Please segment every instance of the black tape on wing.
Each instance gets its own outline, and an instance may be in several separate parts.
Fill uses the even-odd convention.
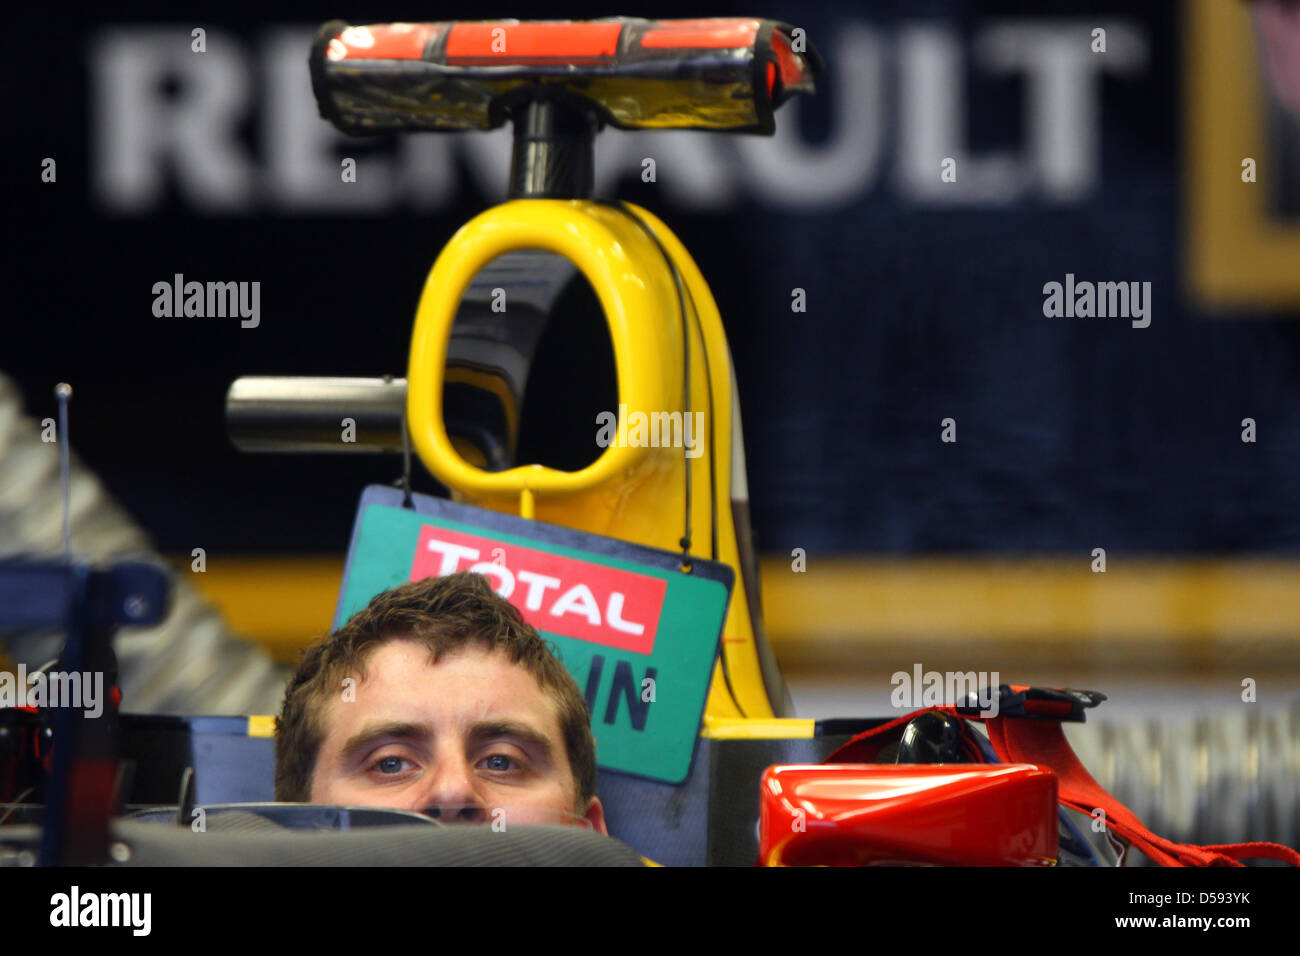
[[[329,90],[326,54],[330,41],[349,27],[345,20],[332,20],[322,25],[317,31],[313,40],[308,62],[313,90],[317,102],[320,115],[344,132],[358,132],[348,128],[347,120],[337,108]]]
[[[344,21],[330,21],[317,32],[310,59],[313,86],[321,115],[345,133],[360,135],[404,131],[449,131],[486,130],[501,125],[507,114],[500,104],[532,95],[578,99],[604,124],[624,129],[691,129],[772,134],[774,109],[794,94],[813,91],[813,80],[822,70],[822,61],[811,45],[799,55],[806,68],[801,82],[788,87],[779,81],[769,94],[766,73],[769,63],[779,67],[771,44],[774,31],[789,37],[793,28],[777,21],[761,20],[750,46],[716,47],[642,46],[641,39],[661,22],[632,18],[614,18],[622,25],[617,54],[596,61],[471,64],[447,64],[443,42],[432,46],[419,57],[396,59],[328,59],[329,43],[349,28]],[[443,39],[453,25],[440,23]]]

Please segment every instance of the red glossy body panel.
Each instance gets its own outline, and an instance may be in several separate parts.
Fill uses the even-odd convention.
[[[761,21],[756,19],[728,18],[708,18],[656,21],[658,27],[647,31],[642,40],[642,46],[649,48],[735,48],[749,46],[753,43]]]
[[[470,61],[490,63],[553,60],[574,61],[592,58],[614,57],[617,53],[622,24],[617,22],[531,22],[511,23],[489,22],[456,22],[451,27],[447,42],[446,55],[448,64]]]
[[[830,764],[768,767],[762,778],[760,804],[760,865],[882,865],[1029,866],[1054,864],[1058,847],[1057,777],[1050,770],[1027,764],[962,765]]]

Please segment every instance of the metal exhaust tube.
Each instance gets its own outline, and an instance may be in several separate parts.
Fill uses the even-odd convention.
[[[407,384],[405,378],[386,376],[381,378],[246,376],[233,381],[226,398],[227,433],[234,445],[242,452],[399,453],[403,450],[402,428],[406,410]]]

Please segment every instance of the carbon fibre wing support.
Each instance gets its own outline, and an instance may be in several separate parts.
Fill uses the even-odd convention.
[[[65,675],[104,675],[103,685],[111,687],[116,684],[116,664],[111,642],[113,632],[123,626],[147,626],[164,618],[170,589],[163,570],[140,562],[122,562],[100,569],[81,562],[32,562],[10,561],[0,564],[0,627],[66,627],[67,639],[56,668]],[[46,788],[46,812],[41,857],[43,865],[98,865],[108,861],[109,821],[112,813],[116,775],[116,700],[104,703],[101,713],[92,715],[72,701],[53,701],[53,761]]]

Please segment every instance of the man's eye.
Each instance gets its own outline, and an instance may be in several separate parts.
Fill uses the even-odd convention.
[[[501,754],[493,754],[484,759],[482,763],[487,769],[500,772],[514,769],[516,763],[510,758]]]
[[[402,758],[394,756],[378,759],[372,768],[384,774],[395,774],[401,772],[406,761]]]

